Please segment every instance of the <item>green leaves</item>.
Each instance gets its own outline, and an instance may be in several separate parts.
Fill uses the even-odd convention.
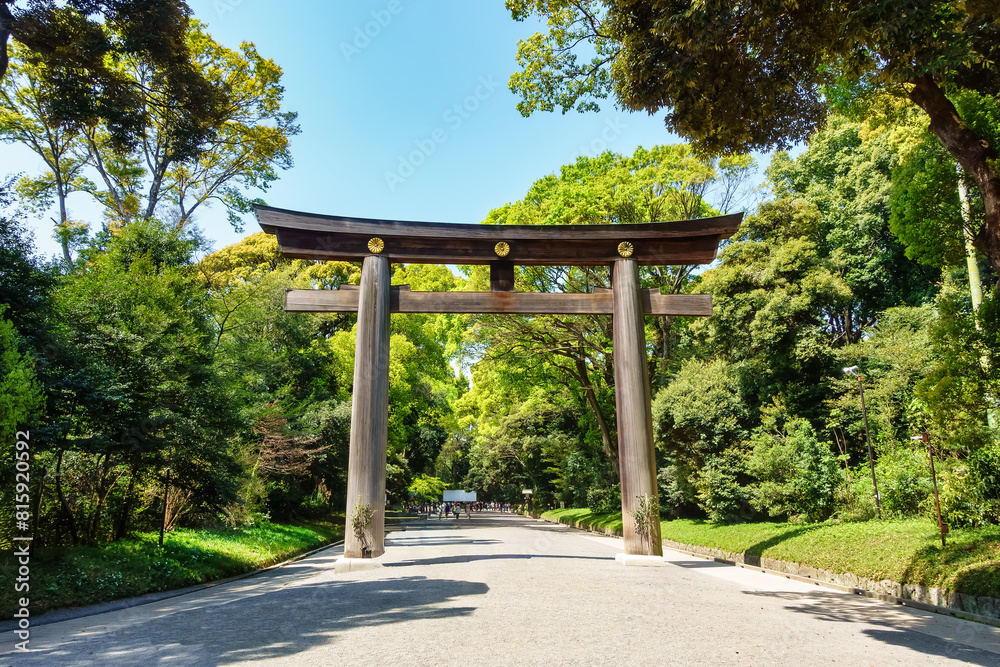
[[[752,449],[747,458],[747,471],[759,481],[753,483],[750,502],[758,510],[774,518],[801,515],[808,521],[823,521],[834,512],[834,492],[840,481],[837,462],[828,445],[820,443],[810,424],[804,419],[796,418],[788,421],[782,430],[774,430],[763,427],[757,431],[751,441]]]
[[[26,423],[30,415],[43,406],[44,401],[40,386],[35,377],[33,360],[19,351],[13,325],[3,317],[7,305],[1,305],[0,310],[0,436],[8,443],[13,443],[15,439],[15,431]],[[13,445],[7,445],[3,450],[5,454],[13,452]]]
[[[106,219],[112,230],[139,220],[171,218],[176,228],[187,226],[199,208],[217,202],[226,207],[233,228],[242,229],[242,217],[261,199],[248,195],[247,190],[266,191],[281,170],[291,167],[290,138],[299,132],[295,114],[282,109],[281,67],[260,55],[252,43],[243,43],[238,51],[223,47],[212,39],[201,23],[184,19],[173,62],[151,60],[148,48],[130,48],[104,65],[108,76],[124,88],[128,106],[128,129],[102,111],[86,114],[52,112],[57,89],[49,61],[23,47],[14,48],[12,65],[0,88],[0,138],[23,143],[45,160],[47,174],[23,179],[18,191],[38,214],[56,203],[61,213],[57,224],[67,224],[66,197],[73,192],[87,192],[106,208]],[[109,40],[137,38],[130,22],[106,30]],[[64,246],[67,263],[70,249]]]
[[[602,0],[575,2],[565,0],[508,0],[506,5],[515,20],[522,21],[534,14],[548,17],[548,34],[537,33],[518,43],[517,60],[523,71],[514,73],[510,80],[510,89],[522,97],[516,108],[526,117],[537,110],[552,111],[559,106],[564,114],[572,109],[583,112],[599,110],[597,100],[606,98],[612,89],[612,76],[607,67],[615,58],[620,47],[612,32],[613,27],[606,22],[607,11]],[[580,43],[587,43],[592,53],[589,58],[581,63],[576,48]]]

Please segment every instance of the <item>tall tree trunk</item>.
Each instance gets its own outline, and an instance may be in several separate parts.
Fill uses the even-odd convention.
[[[71,509],[63,491],[61,481],[61,465],[64,452],[61,450],[57,459],[56,474],[56,486],[57,494],[71,537],[73,546],[78,545],[79,541],[76,529],[75,520]]]
[[[9,64],[9,57],[7,45],[11,35],[11,23],[13,18],[8,6],[4,3],[0,3],[0,81],[5,77]]]
[[[930,121],[928,130],[936,136],[943,146],[975,181],[982,197],[985,209],[984,224],[975,237],[974,246],[987,257],[996,273],[1000,276],[1000,176],[996,164],[998,155],[996,149],[969,129],[959,115],[954,105],[946,96],[931,74],[927,74],[909,82],[914,86],[909,95],[911,100],[928,114]]]
[[[129,475],[130,473],[129,483],[125,493],[124,503],[117,519],[114,531],[113,540],[120,540],[127,536],[130,518],[135,481],[138,469],[138,464],[134,463],[130,468]]]
[[[171,161],[165,155],[153,171],[153,178],[148,193],[147,207],[143,215],[143,220],[148,220],[152,218],[155,212],[160,196],[163,179]]]
[[[584,390],[585,398],[596,418],[601,437],[604,450],[612,465],[614,479],[618,481],[620,472],[617,452],[607,422],[604,417],[594,389],[589,379],[589,374],[585,362],[579,356],[576,360],[577,372]]]
[[[959,172],[958,187],[961,203],[961,208],[963,220],[963,234],[969,278],[970,291],[973,307],[976,314],[976,327],[981,329],[978,319],[978,312],[983,299],[982,287],[977,255],[974,245],[974,238],[972,234],[972,219],[968,188]]]
[[[30,547],[33,554],[35,547],[39,545],[40,539],[38,535],[38,528],[40,516],[40,510],[45,488],[45,482],[49,469],[43,466],[39,480],[38,491],[34,505],[32,519],[33,523],[32,530],[32,539]]]
[[[69,238],[67,224],[68,216],[65,189],[60,169],[56,168],[54,171],[54,177],[56,182],[59,211],[59,220],[57,226],[64,259],[68,268],[72,266],[72,260],[69,249]],[[58,166],[58,157],[55,162]]]
[[[982,330],[979,311],[983,298],[982,287],[977,255],[972,234],[972,217],[968,189],[960,172],[958,184],[963,221],[963,234],[969,278],[970,291],[974,314],[975,325],[978,331]],[[986,395],[987,405],[987,421],[990,428],[995,431],[1000,423],[1000,416],[997,411],[995,397],[988,391]],[[979,360],[984,371],[988,374],[990,370],[989,357],[984,353]]]

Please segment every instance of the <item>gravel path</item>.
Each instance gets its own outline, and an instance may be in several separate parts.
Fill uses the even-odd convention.
[[[31,653],[13,652],[12,634],[0,649],[0,665],[82,666],[151,665],[579,665],[981,665],[1000,666],[1000,630],[670,552],[664,567],[626,567],[614,562],[621,540],[596,536],[562,526],[505,515],[482,513],[469,518],[421,521],[389,536],[382,568],[335,575],[333,565],[341,550],[335,548],[261,575],[157,602],[31,628]]]

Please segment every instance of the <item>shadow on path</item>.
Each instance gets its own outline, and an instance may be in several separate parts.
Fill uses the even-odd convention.
[[[670,560],[669,564],[689,569],[727,568],[731,568],[731,565],[708,560]]]
[[[827,622],[847,622],[881,626],[877,628],[867,628],[861,631],[876,641],[903,647],[929,655],[936,655],[968,664],[990,667],[1000,667],[1000,654],[974,647],[963,642],[974,640],[984,627],[968,621],[955,621],[956,632],[952,638],[946,639],[909,628],[898,627],[898,616],[888,613],[885,606],[874,604],[866,598],[848,596],[843,594],[818,590],[806,593],[753,591],[743,591],[747,595],[781,599],[790,602],[784,608],[795,613],[806,614]],[[925,623],[939,632],[941,623],[955,620],[946,617],[936,618],[933,614],[926,617],[913,615],[914,623]]]
[[[501,540],[487,539],[475,539],[463,538],[458,536],[452,537],[444,537],[436,535],[432,537],[396,537],[386,538],[386,547],[445,546],[501,544]]]
[[[410,576],[375,581],[334,581],[290,586],[254,595],[252,590],[240,598],[230,594],[204,598],[185,598],[161,612],[115,622],[114,630],[104,625],[89,628],[87,633],[78,633],[61,645],[25,654],[21,665],[130,664],[168,660],[173,664],[226,664],[283,657],[339,641],[338,634],[352,628],[468,616],[477,608],[474,604],[460,605],[462,599],[486,594],[490,588],[484,583]]]
[[[384,564],[384,567],[422,566],[431,565],[464,563],[487,560],[513,560],[548,559],[591,560],[614,561],[613,557],[586,556],[576,555],[523,554],[487,554],[483,555],[461,555],[419,559],[412,559]]]

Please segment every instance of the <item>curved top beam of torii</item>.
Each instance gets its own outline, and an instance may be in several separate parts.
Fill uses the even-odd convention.
[[[382,240],[381,253],[397,263],[467,264],[489,264],[501,260],[517,265],[606,265],[627,256],[642,265],[686,265],[708,263],[715,259],[720,240],[730,237],[739,228],[743,213],[693,220],[632,224],[568,225],[494,225],[396,221],[313,214],[257,205],[254,209],[259,223],[265,232],[277,235],[280,250],[286,257],[319,260],[359,261],[372,253],[368,243],[374,239]]]

